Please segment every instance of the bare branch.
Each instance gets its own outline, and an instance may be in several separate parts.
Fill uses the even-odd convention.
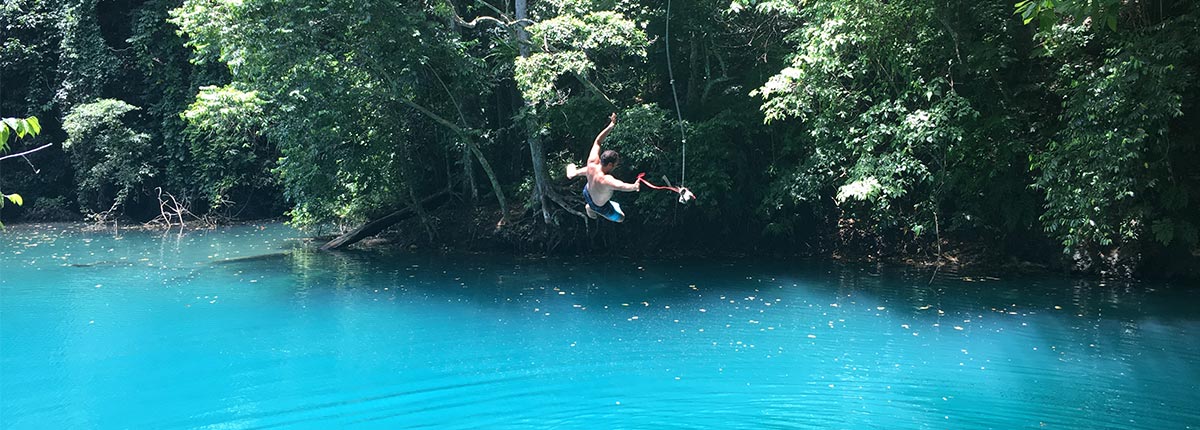
[[[456,24],[468,28],[475,28],[481,21],[486,22],[491,22],[503,27],[510,27],[516,25],[525,26],[534,24],[534,21],[527,19],[520,19],[514,20],[502,11],[487,3],[481,0],[477,0],[476,2],[492,10],[503,19],[487,16],[479,16],[470,21],[465,21],[455,10],[453,14],[453,18]],[[454,5],[450,5],[452,10]]]
[[[366,57],[370,62],[366,65],[369,70],[374,70],[389,86],[395,99],[407,106],[423,114],[427,117],[453,131],[461,137],[480,163],[492,184],[497,199],[502,211],[502,221],[507,221],[508,209],[501,187],[489,163],[483,155],[470,131],[435,113],[403,95],[398,82],[372,57]],[[443,88],[452,96],[447,86]]]
[[[591,91],[615,109],[620,110],[620,108],[609,98],[593,83],[583,75],[577,72],[572,72],[573,75]]]
[[[24,156],[44,149],[53,145],[53,143],[48,143],[37,148],[27,151],[15,154],[7,155],[0,158],[0,160]]]

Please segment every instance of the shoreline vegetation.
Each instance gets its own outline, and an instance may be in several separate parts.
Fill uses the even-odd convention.
[[[1043,270],[1098,276],[1200,278],[1200,83],[1200,3],[1193,0],[802,1],[774,0],[663,2],[656,0],[428,0],[420,2],[349,0],[150,0],[124,3],[93,0],[9,0],[0,10],[5,39],[0,54],[0,223],[78,218],[101,225],[209,226],[245,219],[276,219],[317,232],[334,225],[344,236],[324,247],[391,246],[531,254],[784,255],[929,266],[951,264],[995,271]],[[563,174],[580,163],[612,113],[618,121],[602,145],[621,154],[613,177],[688,188],[695,201],[657,188],[616,195],[628,218],[618,226],[584,216],[580,180]]]
[[[583,246],[546,248],[546,237],[499,230],[487,225],[457,225],[443,224],[448,231],[468,232],[466,235],[440,234],[430,241],[418,222],[401,223],[342,248],[326,249],[326,245],[344,236],[354,229],[331,227],[301,229],[303,247],[314,252],[340,252],[356,250],[400,250],[418,253],[506,255],[529,258],[540,258],[556,256],[678,259],[684,258],[762,258],[795,261],[813,260],[857,264],[868,263],[936,271],[947,270],[968,278],[983,280],[1000,278],[1013,275],[1054,274],[1096,279],[1150,280],[1155,279],[1191,281],[1200,280],[1200,272],[1137,272],[1134,267],[1114,265],[1098,270],[1079,270],[1067,256],[1043,261],[1026,260],[999,254],[980,243],[945,241],[940,259],[937,254],[907,252],[903,249],[880,250],[830,244],[824,246],[793,250],[778,249],[770,250],[739,248],[695,249],[631,243],[620,246],[602,246],[594,240]],[[40,229],[50,227],[75,229],[85,232],[146,232],[167,235],[181,235],[233,226],[275,224],[287,224],[287,218],[232,220],[203,223],[194,222],[186,226],[149,223],[105,224],[81,221],[19,222],[6,225],[8,229]]]

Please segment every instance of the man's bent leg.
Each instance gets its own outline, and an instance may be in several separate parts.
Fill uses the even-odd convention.
[[[610,219],[612,221],[619,223],[623,222],[625,218],[625,215],[621,209],[619,204],[613,200],[608,203],[612,208],[612,214],[606,214],[606,218]]]

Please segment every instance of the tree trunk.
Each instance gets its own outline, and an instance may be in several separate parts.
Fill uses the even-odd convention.
[[[517,25],[517,33],[519,52],[521,57],[528,57],[530,53],[529,50],[529,33],[524,29],[524,25]],[[515,11],[517,20],[527,19],[527,0],[515,0]]]
[[[338,250],[349,246],[361,240],[379,233],[396,223],[416,215],[415,206],[409,206],[391,213],[361,226],[330,241],[320,247],[321,250]],[[437,204],[450,197],[449,189],[446,189],[427,197],[419,202],[421,206]]]
[[[501,209],[502,213],[502,224],[507,224],[508,209],[501,186],[490,164],[484,156],[482,152],[476,144],[467,137],[465,137],[468,145],[488,177]]]
[[[546,168],[544,148],[541,140],[537,135],[537,128],[536,119],[530,118],[527,122],[528,144],[531,152],[531,156],[534,172],[534,176],[535,184],[532,198],[535,203],[535,207],[540,209],[542,213],[544,221],[549,223],[551,219],[547,202],[547,195],[549,188]]]
[[[533,189],[533,194],[532,198],[536,208],[541,210],[545,222],[549,223],[551,219],[548,207],[546,203],[549,187],[546,169],[544,146],[538,135],[539,128],[537,124],[536,114],[532,114],[526,121],[527,144],[530,150],[535,183]],[[529,35],[522,25],[517,25],[517,31],[518,45],[521,57],[529,57]],[[528,19],[526,0],[515,0],[516,20]],[[527,108],[531,108],[528,103],[522,96],[522,102]]]
[[[462,151],[462,163],[464,178],[464,194],[468,197],[470,206],[473,208],[477,205],[478,191],[474,174],[474,170],[472,160],[472,153],[469,145],[464,144]]]

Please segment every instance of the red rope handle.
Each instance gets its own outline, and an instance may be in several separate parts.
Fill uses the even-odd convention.
[[[677,193],[681,192],[680,188],[668,186],[660,186],[653,184],[646,180],[644,178],[645,173],[640,173],[637,177],[636,181],[646,184],[649,187],[653,189],[665,190],[669,190]]]
[[[637,177],[636,181],[645,184],[652,189],[669,190],[674,192],[680,195],[678,203],[685,204],[689,201],[697,198],[691,191],[686,188],[667,186],[660,186],[653,184],[646,180],[644,178],[645,173],[640,173]]]

